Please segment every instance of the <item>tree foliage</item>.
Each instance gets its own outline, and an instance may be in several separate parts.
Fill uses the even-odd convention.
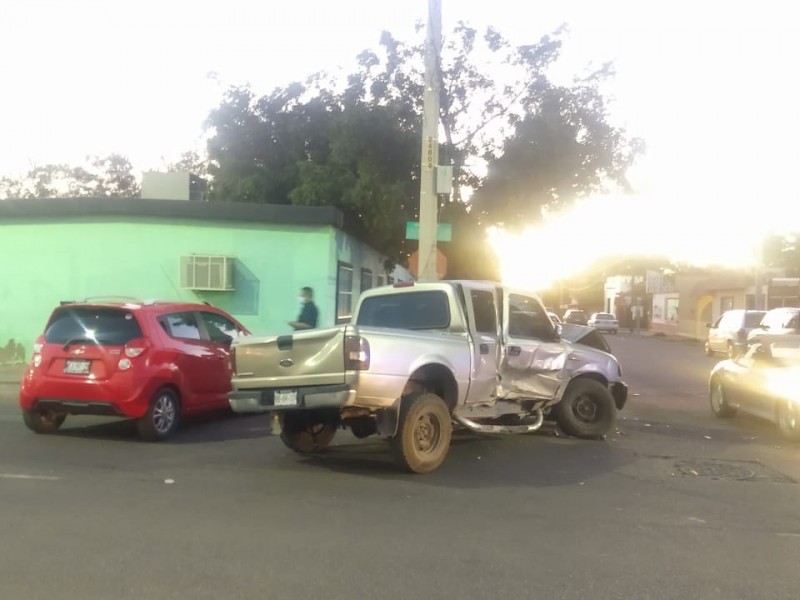
[[[88,158],[84,166],[72,166],[65,164],[49,164],[33,166],[23,177],[17,179],[6,177],[0,178],[0,198],[13,199],[39,198],[90,197],[106,197],[113,198],[134,197],[139,195],[139,186],[130,161],[123,156],[115,153],[104,157]]]
[[[167,161],[162,158],[164,165],[164,169],[168,172],[187,172],[208,181],[210,177],[209,172],[209,158],[203,153],[194,150],[184,152],[176,159],[171,161]]]
[[[762,252],[762,263],[764,267],[784,269],[788,277],[796,277],[800,276],[800,231],[795,233],[779,234],[768,236],[764,242]]]
[[[487,176],[475,196],[475,206],[490,220],[507,227],[537,219],[543,210],[556,210],[568,206],[576,199],[606,190],[610,182],[627,188],[625,173],[641,149],[637,141],[627,142],[621,130],[610,125],[605,116],[604,100],[595,86],[581,85],[573,87],[555,86],[542,90],[531,109],[515,123],[513,134],[504,141],[501,152],[489,156]]]
[[[408,249],[403,241],[404,221],[416,218],[419,204],[420,132],[424,78],[423,42],[405,43],[384,32],[378,50],[366,50],[358,56],[355,69],[343,80],[322,73],[258,97],[247,88],[232,88],[208,118],[211,197],[216,200],[335,206],[343,210],[368,242],[401,261]],[[598,86],[612,74],[608,65],[568,85],[551,82],[549,71],[561,51],[564,33],[561,29],[531,45],[514,46],[492,27],[482,32],[462,23],[445,40],[440,59],[442,144],[439,163],[454,166],[454,192],[449,198],[441,197],[442,219],[455,218],[470,235],[457,235],[449,253],[460,257],[483,243],[486,224],[518,225],[536,222],[544,209],[556,209],[609,185],[625,185],[625,172],[642,147],[609,122],[606,104]],[[473,191],[471,202],[463,204]]]

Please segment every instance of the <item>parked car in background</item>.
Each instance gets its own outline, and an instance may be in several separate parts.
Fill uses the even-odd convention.
[[[747,347],[748,335],[752,330],[758,327],[765,315],[766,311],[735,309],[724,312],[714,323],[707,323],[708,332],[704,347],[706,355],[710,356],[716,353],[724,353],[730,358],[734,358],[743,352]]]
[[[588,320],[588,326],[589,326],[601,331],[617,334],[619,330],[619,324],[615,316],[609,313],[593,313]]]
[[[721,361],[711,372],[709,390],[711,411],[720,418],[734,417],[739,411],[775,422],[784,436],[791,441],[800,441],[800,346],[787,339],[778,342],[764,343],[758,342],[751,344],[746,353],[738,358]]]
[[[748,336],[748,342],[753,343],[759,341],[764,342],[768,342],[784,336],[792,336],[797,338],[798,343],[800,343],[800,308],[792,307],[781,307],[767,311],[758,327],[751,330]]]
[[[247,329],[225,312],[209,305],[166,302],[86,302],[64,303],[53,311],[42,336],[35,343],[32,359],[23,377],[20,392],[20,403],[25,424],[36,433],[53,433],[62,425],[68,415],[101,415],[136,419],[138,431],[143,438],[155,441],[171,436],[183,415],[229,408],[227,395],[231,388],[231,370],[229,350],[232,341],[248,334]]]
[[[586,326],[588,325],[588,321],[586,313],[582,310],[576,309],[568,309],[565,313],[563,317],[563,322]]]

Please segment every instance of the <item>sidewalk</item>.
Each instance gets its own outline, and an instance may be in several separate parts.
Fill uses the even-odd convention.
[[[0,385],[6,385],[10,384],[17,385],[19,384],[26,366],[25,364],[0,364]]]

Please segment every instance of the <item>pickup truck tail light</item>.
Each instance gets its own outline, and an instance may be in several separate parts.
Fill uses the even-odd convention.
[[[230,369],[233,374],[237,374],[236,363],[236,349],[233,347],[231,347],[229,353],[229,361]]]
[[[368,370],[370,366],[370,349],[368,341],[360,336],[346,336],[344,348],[345,356],[345,370]]]

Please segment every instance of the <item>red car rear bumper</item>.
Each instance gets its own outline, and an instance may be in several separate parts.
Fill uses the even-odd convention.
[[[23,410],[46,409],[69,414],[84,414],[138,418],[146,415],[155,386],[151,381],[136,379],[131,372],[121,372],[104,381],[94,381],[84,378],[40,376],[32,367],[25,372],[20,389],[20,405]]]

